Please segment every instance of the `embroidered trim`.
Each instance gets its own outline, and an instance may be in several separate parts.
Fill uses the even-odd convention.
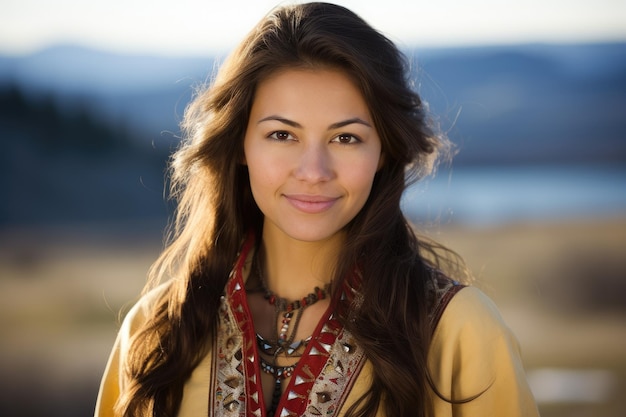
[[[245,293],[241,276],[244,262],[252,246],[253,239],[248,239],[242,249],[235,267],[231,273],[225,291],[225,296],[222,296],[219,312],[219,325],[214,350],[214,368],[211,393],[212,397],[209,402],[209,416],[255,416],[260,417],[264,415],[263,408],[263,396],[260,391],[258,356],[254,340],[255,335],[246,302]]]
[[[306,410],[303,415],[310,416],[337,416],[344,404],[360,372],[366,361],[363,350],[357,346],[352,336],[347,330],[343,330],[330,350],[329,356],[323,369],[314,384],[309,395]]]
[[[242,270],[252,243],[251,238],[244,246],[228,281],[219,311],[219,327],[213,351],[214,372],[211,385],[209,405],[209,416],[266,416],[265,405],[260,382],[261,374],[258,348],[245,293]],[[345,331],[335,317],[329,314],[333,306],[327,311],[328,319],[320,322],[295,369],[278,406],[276,415],[281,417],[294,416],[336,416],[344,404],[348,394],[365,362],[364,352],[357,346],[349,332]]]

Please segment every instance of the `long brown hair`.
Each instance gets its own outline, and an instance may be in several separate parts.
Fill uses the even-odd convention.
[[[151,415],[174,416],[179,410],[184,382],[208,350],[215,331],[219,300],[241,244],[248,231],[253,230],[260,236],[262,216],[252,197],[247,170],[243,163],[243,141],[256,86],[271,73],[284,68],[333,68],[342,70],[356,82],[367,103],[382,143],[384,164],[377,174],[367,203],[347,227],[347,238],[336,267],[333,288],[340,292],[344,278],[358,265],[360,281],[355,283],[360,301],[339,312],[341,320],[363,348],[374,369],[372,389],[347,413],[352,416],[374,416],[381,403],[387,415],[425,415],[428,395],[426,356],[430,341],[429,308],[429,282],[438,257],[434,246],[416,238],[400,209],[401,196],[408,183],[429,174],[437,153],[445,148],[446,142],[431,131],[423,104],[411,87],[407,61],[393,43],[352,12],[342,7],[324,3],[311,3],[277,8],[259,23],[222,66],[215,80],[199,92],[187,109],[182,126],[185,139],[171,160],[171,188],[178,205],[170,243],[153,267],[151,288],[160,280],[169,279],[168,289],[154,307],[153,315],[135,337],[125,365],[126,389],[118,402],[118,411],[125,416]]]

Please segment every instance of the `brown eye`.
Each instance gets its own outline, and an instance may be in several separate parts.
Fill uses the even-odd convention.
[[[335,137],[332,141],[337,143],[344,144],[354,144],[360,142],[360,140],[355,136],[351,134],[341,134]]]
[[[285,141],[293,139],[293,137],[286,131],[277,131],[272,133],[269,137],[270,138],[279,141]]]

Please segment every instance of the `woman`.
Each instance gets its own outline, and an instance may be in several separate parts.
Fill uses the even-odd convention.
[[[172,159],[172,189],[179,202],[173,238],[153,269],[155,279],[170,278],[161,286],[151,286],[124,321],[102,382],[96,416],[326,415],[331,416],[532,416],[538,414],[525,381],[516,343],[489,299],[476,289],[459,285],[444,275],[437,247],[417,238],[400,210],[400,198],[408,183],[429,173],[437,152],[445,149],[445,142],[430,130],[420,98],[408,87],[403,57],[392,43],[347,9],[322,2],[279,8],[262,20],[224,64],[212,85],[198,95],[187,110],[183,124],[186,140]]]

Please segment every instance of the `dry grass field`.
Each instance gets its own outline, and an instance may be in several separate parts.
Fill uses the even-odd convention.
[[[475,278],[475,283],[496,301],[503,315],[520,340],[529,377],[538,399],[543,417],[624,417],[626,406],[621,400],[626,386],[626,217],[612,219],[523,224],[486,228],[474,228],[451,225],[429,230],[427,234],[453,248],[464,257]],[[1,373],[0,416],[86,416],[91,414],[101,373],[116,333],[120,313],[135,300],[144,283],[147,269],[160,250],[158,230],[150,237],[136,238],[112,228],[97,229],[85,228],[73,230],[66,229],[39,231],[15,230],[0,232],[0,367]]]

